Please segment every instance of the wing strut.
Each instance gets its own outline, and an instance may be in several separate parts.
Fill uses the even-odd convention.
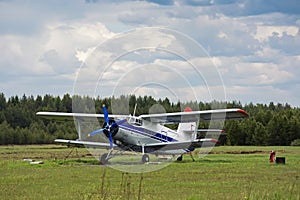
[[[82,138],[81,137],[81,129],[80,120],[79,119],[75,120],[77,121],[77,125],[78,135],[78,139],[80,142]]]

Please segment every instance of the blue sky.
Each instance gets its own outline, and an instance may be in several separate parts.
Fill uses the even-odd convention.
[[[215,98],[222,100],[237,100],[243,103],[266,103],[273,102],[288,103],[294,106],[300,107],[300,47],[300,4],[295,0],[280,1],[274,0],[229,0],[143,1],[104,1],[90,0],[66,1],[62,0],[46,1],[11,1],[1,0],[0,5],[0,81],[1,91],[8,97],[15,95],[42,95],[46,94],[61,95],[68,93],[72,94],[74,90],[74,83],[81,70],[82,63],[99,44],[112,44],[115,37],[129,31],[151,27],[173,30],[172,33],[163,35],[158,32],[148,36],[131,37],[127,35],[126,43],[131,44],[141,39],[141,47],[145,45],[142,39],[147,39],[150,44],[154,43],[176,52],[181,48],[190,48],[189,41],[178,39],[183,35],[197,43],[206,51],[213,62],[221,78],[216,80],[203,72],[205,79],[215,81],[209,85],[216,94],[225,88],[225,96]],[[210,101],[211,97],[203,85],[203,81],[197,81],[191,70],[187,67],[187,62],[200,63],[207,63],[206,59],[196,53],[184,60],[168,55],[167,50],[159,53],[151,51],[144,51],[140,50],[115,61],[108,72],[99,74],[106,75],[96,84],[103,84],[92,91],[95,96],[107,96],[125,93],[146,94],[162,98],[171,95],[181,100],[194,100],[196,96],[188,92],[193,88],[198,100]],[[169,71],[176,72],[177,76],[170,76]],[[149,82],[160,82],[150,87]],[[96,74],[94,78],[99,79],[100,75]],[[116,81],[120,87],[116,89]],[[163,83],[158,80],[168,80]],[[180,35],[171,35],[176,32]]]

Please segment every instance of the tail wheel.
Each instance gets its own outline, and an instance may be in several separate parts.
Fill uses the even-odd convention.
[[[150,161],[150,159],[149,155],[145,154],[142,156],[142,163],[146,163]]]
[[[183,160],[183,156],[181,154],[177,159],[177,161],[182,161]]]

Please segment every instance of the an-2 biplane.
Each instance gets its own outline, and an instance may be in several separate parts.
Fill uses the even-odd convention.
[[[48,119],[61,121],[76,120],[78,127],[77,127],[79,138],[75,140],[56,139],[55,142],[73,145],[83,145],[88,147],[101,148],[110,150],[99,158],[101,163],[105,164],[108,160],[117,155],[116,151],[132,151],[142,153],[142,163],[149,162],[150,158],[148,154],[154,154],[158,155],[162,154],[179,155],[178,160],[182,160],[182,154],[193,151],[197,148],[211,146],[213,146],[219,141],[213,138],[207,138],[197,139],[197,133],[200,131],[210,131],[208,130],[198,130],[197,128],[200,121],[223,120],[239,120],[247,118],[248,114],[244,110],[236,108],[234,109],[222,109],[199,111],[192,111],[189,107],[182,112],[155,114],[146,114],[138,116],[109,115],[105,105],[103,105],[103,114],[70,113],[54,112],[37,112],[38,116]],[[105,120],[102,128],[89,133],[89,138],[97,134],[104,134],[109,140],[109,142],[99,142],[82,140],[81,135],[81,123],[92,118],[103,119]],[[163,124],[179,123],[177,130],[172,130]]]

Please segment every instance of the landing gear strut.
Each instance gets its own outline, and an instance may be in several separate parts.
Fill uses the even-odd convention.
[[[195,160],[193,157],[192,152],[190,152],[190,156],[191,156],[193,163]]]

